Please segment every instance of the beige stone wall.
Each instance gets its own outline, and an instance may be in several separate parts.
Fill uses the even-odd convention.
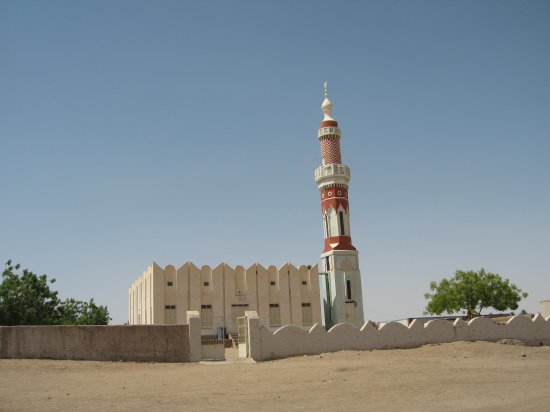
[[[273,331],[264,327],[253,317],[248,321],[249,347],[247,351],[254,360],[268,360],[300,355],[310,355],[343,350],[362,350],[418,347],[425,344],[444,343],[458,341],[497,341],[501,339],[516,339],[532,345],[550,344],[550,319],[546,320],[539,314],[532,319],[528,316],[514,316],[505,324],[498,324],[487,318],[475,318],[467,323],[459,319],[453,323],[446,320],[434,320],[424,323],[415,319],[409,327],[397,322],[389,322],[378,328],[368,321],[361,329],[345,324],[337,324],[326,333],[320,324],[313,326],[309,331],[293,326],[285,326]]]
[[[200,321],[190,325],[153,325],[131,326],[26,326],[0,327],[0,358],[35,358],[108,361],[144,361],[167,362],[186,362],[200,360]]]
[[[280,322],[277,326],[290,325],[305,327],[321,322],[320,296],[317,266],[310,268],[303,266],[297,267],[288,263],[279,268],[272,266],[266,268],[256,263],[247,268],[239,265],[233,268],[223,263],[214,268],[207,266],[197,267],[189,261],[178,269],[170,265],[163,269],[154,262],[129,289],[129,304],[130,324],[186,324],[186,311],[195,311],[201,313],[204,333],[216,333],[218,327],[224,327],[230,332],[237,333],[236,318],[244,315],[245,311],[255,311],[258,315],[260,324],[271,328],[270,315],[270,306],[277,305]]]
[[[544,300],[539,302],[540,304],[540,312],[542,316],[546,319],[548,319],[550,316],[550,300]]]

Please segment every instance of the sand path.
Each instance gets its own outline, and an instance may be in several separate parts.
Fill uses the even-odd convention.
[[[361,352],[349,351],[258,363],[234,360],[219,363],[177,364],[34,360],[0,360],[0,411],[209,411],[284,411],[288,410],[387,411],[550,411],[550,347],[529,347],[481,342],[459,342],[450,344],[430,345],[415,349]]]

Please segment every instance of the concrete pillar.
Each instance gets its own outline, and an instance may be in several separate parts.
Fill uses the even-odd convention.
[[[176,277],[176,318],[178,324],[184,324],[187,322],[187,318],[186,314],[189,309],[189,262],[182,266],[177,270]]]
[[[222,326],[225,326],[224,307],[224,268],[225,264],[222,263],[212,270],[212,310],[214,322],[213,326],[214,328]],[[218,332],[214,329],[214,333]]]
[[[309,274],[309,282],[311,290],[312,314],[312,319],[314,324],[319,323],[317,324],[322,324],[321,308],[320,304],[321,300],[320,295],[318,265],[315,265],[310,269]]]
[[[267,269],[258,264],[257,267],[258,274],[257,283],[257,287],[258,295],[257,293],[258,303],[258,314],[260,318],[265,323],[263,324],[269,325],[269,315],[270,291],[270,284]]]
[[[261,360],[261,345],[260,324],[260,320],[256,311],[246,311],[245,314],[248,328],[247,349],[247,356],[252,359],[257,360]]]
[[[289,268],[288,270],[289,263],[278,269],[278,277],[279,293],[280,293],[279,297],[280,313],[281,325],[288,325],[292,324],[291,315],[290,289],[289,278]]]
[[[165,306],[164,291],[165,293],[164,287],[165,283],[164,270],[153,261],[153,272],[151,277],[152,287],[152,291],[150,294],[150,304],[152,307],[152,315],[151,324],[164,324],[165,311],[164,304]]]
[[[201,360],[201,327],[200,312],[196,311],[187,311],[187,323],[189,326],[189,362],[197,362]]]
[[[301,280],[299,271],[296,267],[291,264],[288,264],[289,282],[289,294],[291,313],[291,320],[290,324],[297,326],[303,326],[302,313],[302,309],[301,284]]]
[[[248,308],[252,311],[258,311],[257,282],[257,264],[253,264],[245,271],[246,283],[246,289]]]
[[[198,311],[200,314],[201,306],[201,271],[198,267],[191,263],[190,262],[189,273],[189,309],[192,311]]]

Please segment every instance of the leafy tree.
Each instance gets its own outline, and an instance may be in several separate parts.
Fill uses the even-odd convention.
[[[88,302],[77,301],[77,300],[71,298],[66,300],[60,304],[58,308],[59,316],[59,323],[67,325],[107,325],[110,319],[107,307],[101,306],[97,306],[94,302],[93,298]]]
[[[108,324],[110,319],[107,307],[96,305],[92,299],[88,302],[83,302],[72,299],[68,299],[62,302],[58,297],[58,292],[49,288],[55,282],[55,278],[48,280],[46,274],[39,276],[24,268],[19,274],[20,264],[13,265],[9,259],[2,274],[2,281],[0,285],[0,325],[39,325],[72,324],[84,325],[99,324]]]
[[[38,276],[24,268],[20,275],[14,271],[21,269],[19,264],[13,265],[9,259],[6,263],[6,267],[2,274],[2,283],[0,283],[0,325],[32,325],[55,324],[58,317],[57,310],[56,310],[59,303],[58,292],[50,289],[49,285],[55,283],[55,278],[48,281],[46,275]]]
[[[529,295],[507,279],[503,279],[500,275],[487,272],[483,268],[478,272],[457,270],[453,278],[441,280],[439,284],[431,281],[430,288],[431,293],[426,293],[425,298],[430,300],[426,308],[429,314],[454,313],[465,309],[469,320],[479,315],[483,309],[491,307],[497,310],[517,309],[519,301]]]

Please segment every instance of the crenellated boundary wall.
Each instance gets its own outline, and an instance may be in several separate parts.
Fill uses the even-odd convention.
[[[293,326],[284,326],[274,332],[262,326],[255,312],[246,312],[248,328],[247,355],[255,360],[269,360],[301,355],[309,355],[346,350],[356,350],[360,351],[378,349],[412,348],[428,344],[448,343],[458,341],[498,341],[502,339],[512,339],[519,340],[529,345],[550,345],[550,317],[545,319],[539,313],[532,319],[528,316],[514,316],[504,324],[499,324],[487,318],[474,318],[467,323],[460,318],[453,322],[446,320],[432,320],[425,323],[420,320],[415,320],[408,326],[395,322],[390,322],[378,327],[369,321],[360,329],[347,324],[339,324],[326,331],[318,324],[307,330]]]
[[[245,342],[239,348],[240,356],[260,361],[346,350],[360,350],[411,348],[429,344],[435,344],[459,341],[498,341],[502,339],[515,339],[530,345],[550,345],[550,317],[545,319],[539,313],[532,319],[528,316],[514,316],[503,325],[486,318],[475,318],[467,323],[460,319],[453,322],[438,319],[425,322],[416,319],[408,326],[395,322],[390,322],[378,327],[369,321],[360,329],[347,324],[338,324],[326,332],[320,324],[313,325],[309,330],[295,326],[285,326],[273,331],[263,325],[261,319],[255,311],[246,311],[245,316]],[[82,326],[18,326],[0,327],[0,358],[65,359],[77,360],[179,362],[196,362],[201,360],[201,320],[198,312],[190,310],[187,314],[187,324],[179,325]]]

